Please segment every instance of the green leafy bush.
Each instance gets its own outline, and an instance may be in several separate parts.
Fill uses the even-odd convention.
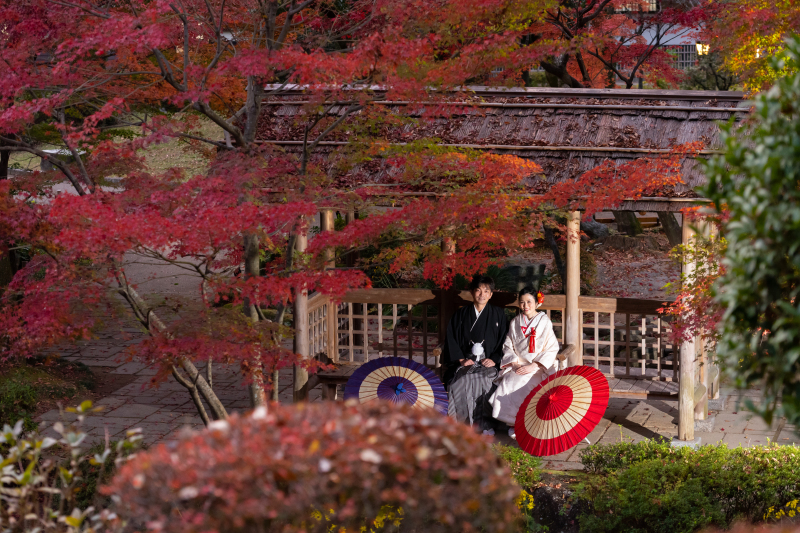
[[[635,444],[620,444],[609,446],[595,446],[580,455],[588,470],[602,474],[586,481],[576,495],[590,503],[590,509],[580,517],[581,530],[596,532],[623,532],[646,531],[673,533],[689,532],[708,526],[728,527],[737,519],[761,521],[771,507],[779,506],[800,496],[800,448],[770,446],[730,449],[725,446],[705,446],[695,450],[688,448],[674,449],[665,444],[644,442]]]
[[[647,440],[635,443],[625,441],[608,445],[596,445],[585,448],[579,452],[580,459],[586,472],[605,475],[610,473],[650,459],[661,459],[665,457],[673,457],[675,452],[680,450],[672,447],[669,443],[653,440]]]
[[[41,400],[54,399],[68,401],[73,399],[82,392],[94,387],[94,377],[89,368],[82,364],[56,359],[34,358],[20,365],[13,366],[0,373],[0,420],[9,421],[23,420],[23,430],[28,431],[35,429],[34,414],[38,404]]]
[[[86,481],[82,474],[87,464],[97,466],[100,478],[124,457],[132,458],[141,438],[136,431],[130,431],[125,440],[118,442],[113,450],[105,446],[93,453],[85,448],[86,436],[81,429],[86,417],[102,408],[93,408],[91,401],[85,401],[79,407],[66,409],[75,415],[75,421],[71,424],[56,422],[52,428],[59,438],[44,437],[34,432],[25,435],[21,419],[12,427],[6,424],[0,432],[0,515],[0,532],[78,533],[113,532],[123,530],[125,524],[112,512],[90,506],[83,508],[77,503]],[[117,461],[108,461],[113,453],[118,457]]]
[[[509,446],[500,444],[496,444],[493,448],[499,457],[504,460],[507,465],[510,469],[513,477],[518,484],[525,489],[530,490],[532,486],[540,480],[542,463],[541,459],[533,456],[515,446]]]
[[[712,158],[704,165],[708,183],[700,192],[712,200],[723,221],[722,231],[728,242],[724,258],[725,273],[716,281],[716,302],[724,312],[719,327],[720,337],[715,353],[740,387],[758,383],[766,400],[757,406],[749,402],[748,408],[758,413],[769,423],[774,416],[786,416],[790,424],[800,424],[800,315],[800,154],[800,38],[787,40],[785,52],[771,60],[771,67],[777,72],[795,72],[775,82],[772,88],[755,98],[752,119],[737,130],[730,124],[723,130],[724,154]]]

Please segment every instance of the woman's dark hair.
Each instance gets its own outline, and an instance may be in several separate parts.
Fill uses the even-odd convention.
[[[532,287],[528,286],[525,287],[519,291],[518,295],[518,299],[527,294],[532,295],[536,300],[537,298],[537,291],[535,291]]]
[[[472,280],[468,287],[470,292],[474,292],[478,289],[480,285],[484,285],[488,286],[493,293],[495,289],[495,284],[494,279],[488,276],[475,275]]]

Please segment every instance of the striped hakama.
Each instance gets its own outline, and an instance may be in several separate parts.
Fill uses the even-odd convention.
[[[492,415],[492,408],[488,401],[494,389],[493,380],[497,377],[498,371],[497,367],[485,367],[479,364],[475,364],[470,366],[458,368],[453,379],[450,383],[448,391],[448,412],[449,416],[460,422],[464,422],[482,431],[493,428]]]

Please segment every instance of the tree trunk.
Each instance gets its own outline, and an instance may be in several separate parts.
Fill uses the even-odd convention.
[[[682,242],[682,230],[681,226],[677,221],[673,212],[657,212],[658,218],[665,232],[669,242],[672,247],[679,246]]]
[[[4,151],[0,151],[0,179],[8,179],[9,175],[8,176],[10,156],[11,152],[3,150]]]
[[[246,279],[258,276],[260,272],[259,249],[259,244],[258,237],[254,235],[245,235],[244,240],[244,266]],[[266,405],[267,400],[264,388],[264,382],[263,369],[261,361],[254,361],[252,371],[252,382],[250,385],[250,397],[252,407],[256,407]],[[252,302],[245,298],[243,305],[243,313],[254,322],[258,322],[259,316],[257,308],[258,302]]]
[[[612,211],[615,217],[615,220],[617,224],[617,230],[621,233],[626,233],[627,235],[634,236],[641,234],[643,231],[642,227],[633,211]]]
[[[562,260],[556,239],[552,228],[544,224],[543,226],[544,230],[545,240],[550,247],[553,254],[555,264],[562,282],[562,294],[566,289],[566,266]]]

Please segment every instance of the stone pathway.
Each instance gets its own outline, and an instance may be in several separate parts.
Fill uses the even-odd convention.
[[[203,425],[187,391],[172,378],[157,386],[150,386],[156,371],[139,362],[128,360],[127,348],[142,341],[145,335],[132,323],[109,328],[90,341],[48,350],[67,359],[81,362],[91,367],[105,367],[108,376],[119,376],[123,385],[94,403],[106,408],[102,413],[88,417],[85,426],[90,444],[103,442],[107,436],[111,441],[118,440],[131,428],[141,428],[145,445],[151,445],[160,441],[168,441],[184,427],[200,429]],[[670,439],[677,434],[678,400],[660,399],[637,400],[612,398],[602,421],[588,437],[591,443],[614,443],[626,438],[635,441],[660,437]],[[779,444],[800,444],[800,438],[794,432],[794,427],[788,425],[775,437],[776,429],[768,427],[758,418],[740,409],[740,399],[746,396],[757,402],[761,394],[756,390],[740,393],[724,389],[718,411],[712,411],[704,429],[694,431],[703,444],[722,442],[732,447],[762,445],[773,439]],[[213,386],[229,413],[242,412],[249,408],[248,391],[235,367],[215,365],[213,369]],[[559,470],[581,469],[578,453],[588,445],[584,443],[563,453],[545,458],[545,468]],[[292,403],[292,370],[286,369],[281,372],[279,383],[281,403]],[[61,413],[55,409],[42,414],[39,419],[46,427],[61,419]],[[310,401],[321,401],[321,391],[318,387],[310,392]],[[507,437],[497,437],[500,442],[513,442]],[[653,382],[637,381],[636,386]]]
[[[141,428],[144,444],[148,446],[160,441],[168,441],[184,427],[201,430],[204,426],[187,390],[171,377],[165,382],[152,386],[152,380],[157,370],[129,358],[127,349],[143,340],[145,336],[133,323],[119,327],[110,328],[98,334],[96,339],[51,349],[46,352],[93,367],[105,367],[108,376],[127,376],[122,386],[109,395],[94,402],[95,406],[105,407],[101,413],[87,417],[84,427],[89,444],[103,443],[107,436],[112,441],[121,439],[129,429]],[[225,367],[216,363],[212,369],[213,387],[229,414],[246,411],[250,406],[249,393],[241,375],[234,366]],[[281,403],[292,403],[292,369],[281,370],[279,383]],[[56,408],[41,415],[38,419],[46,427],[62,419],[62,413]],[[321,392],[318,387],[309,393],[310,401],[321,401]],[[205,373],[204,365],[198,367]]]

